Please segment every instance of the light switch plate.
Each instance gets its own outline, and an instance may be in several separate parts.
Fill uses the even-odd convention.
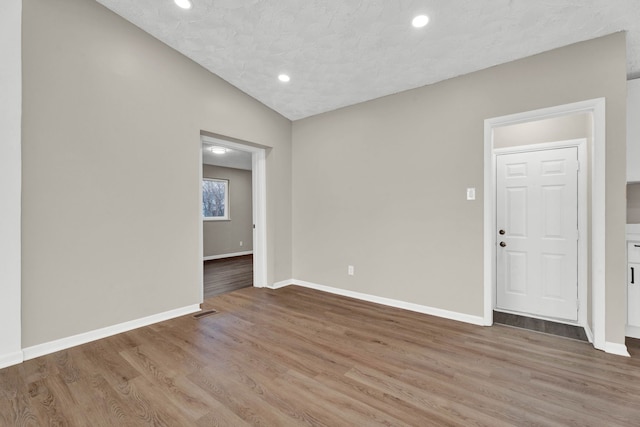
[[[475,193],[476,189],[474,188],[467,188],[466,192],[467,200],[475,200]]]

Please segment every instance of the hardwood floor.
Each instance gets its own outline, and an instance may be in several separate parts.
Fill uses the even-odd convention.
[[[246,255],[242,256],[206,261],[204,263],[204,299],[246,287],[253,286],[253,255]]]
[[[640,346],[636,340],[629,341],[632,358],[607,355],[582,342],[499,325],[490,328],[469,325],[292,286],[277,290],[246,288],[206,300],[203,309],[217,309],[217,314],[201,317],[185,316],[42,357],[0,371],[0,426],[127,426],[150,425],[177,426],[300,426],[406,426],[457,425],[640,426]]]

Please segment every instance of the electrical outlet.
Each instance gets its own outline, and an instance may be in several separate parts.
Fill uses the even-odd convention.
[[[240,241],[239,244],[239,246],[243,246],[243,241]]]
[[[350,265],[348,267],[348,275],[353,276],[354,274],[354,266]]]

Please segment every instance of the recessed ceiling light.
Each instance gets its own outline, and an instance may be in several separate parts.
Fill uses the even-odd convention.
[[[425,15],[419,15],[415,17],[414,17],[412,21],[412,25],[417,28],[421,28],[427,25],[429,21],[429,17]]]
[[[278,77],[278,79],[282,82],[289,82],[290,80],[290,76],[286,74],[280,74]]]
[[[192,6],[192,4],[190,0],[174,0],[175,4],[180,7],[184,9],[190,9]]]
[[[214,154],[225,154],[227,151],[228,150],[224,147],[217,146],[213,146],[208,149]]]

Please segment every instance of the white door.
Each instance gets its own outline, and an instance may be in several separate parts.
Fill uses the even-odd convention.
[[[576,321],[578,308],[577,272],[578,208],[578,172],[577,147],[497,155],[497,182],[496,194],[497,270],[496,308],[547,317]]]

